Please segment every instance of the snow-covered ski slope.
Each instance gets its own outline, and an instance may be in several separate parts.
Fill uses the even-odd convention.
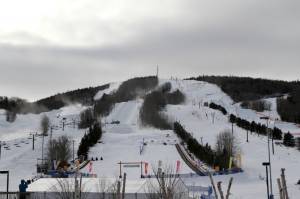
[[[94,172],[103,177],[119,176],[119,165],[116,163],[123,162],[137,163],[140,162],[148,162],[150,172],[152,169],[151,165],[157,166],[157,162],[161,160],[173,166],[176,164],[176,161],[181,159],[176,150],[175,145],[178,141],[178,139],[172,131],[163,131],[152,128],[144,128],[139,125],[139,112],[143,102],[143,100],[139,98],[132,101],[119,103],[115,104],[114,108],[108,116],[102,119],[104,129],[105,133],[103,135],[102,142],[93,147],[90,152],[90,158],[103,158],[103,161],[97,161],[93,162],[93,166]],[[121,172],[126,172],[128,175],[128,179],[136,179],[140,178],[141,174],[140,168],[126,168]],[[187,172],[193,172],[185,165],[183,165],[183,170]],[[114,82],[114,89],[108,89],[109,92],[118,88],[115,85],[120,85]],[[140,150],[144,142],[147,144],[142,152]],[[103,95],[103,90],[96,95],[99,96]],[[117,121],[121,122],[118,124],[112,124]],[[88,172],[87,167],[84,171]],[[165,142],[168,145],[164,145]]]
[[[102,120],[104,133],[101,141],[91,149],[89,156],[103,160],[93,161],[93,172],[100,177],[113,178],[119,176],[119,167],[118,162],[149,162],[149,172],[156,166],[161,159],[163,164],[175,167],[177,159],[181,161],[181,168],[180,173],[192,173],[191,169],[183,163],[174,145],[180,141],[172,131],[163,131],[158,129],[141,127],[139,120],[139,111],[144,99],[139,98],[135,100],[116,104],[110,114]],[[235,104],[229,96],[222,92],[220,88],[215,85],[204,82],[185,80],[160,80],[160,85],[166,82],[171,82],[173,91],[179,88],[186,96],[186,103],[179,105],[168,105],[164,112],[169,117],[170,121],[180,121],[189,132],[201,142],[214,146],[217,134],[221,131],[232,128],[227,118],[218,111],[203,106],[203,102],[214,102],[225,107],[227,111],[245,119],[258,121],[262,123],[267,121],[259,119],[263,114],[274,118],[278,118],[275,99],[266,99],[272,103],[272,108],[271,112],[258,113],[254,111],[240,108],[239,103]],[[11,187],[17,188],[18,183],[21,178],[29,179],[35,171],[36,158],[41,157],[41,139],[37,137],[36,150],[32,152],[30,139],[28,144],[22,144],[22,139],[26,141],[30,132],[37,132],[41,115],[31,115],[18,116],[17,122],[10,124],[5,122],[5,117],[0,114],[0,140],[5,140],[12,146],[10,151],[2,150],[2,156],[0,162],[0,170],[10,169],[12,178]],[[222,181],[226,186],[230,177],[234,177],[231,198],[242,199],[265,198],[266,193],[265,177],[265,169],[261,163],[267,161],[267,138],[249,133],[249,143],[246,142],[246,132],[234,125],[234,133],[238,139],[242,157],[243,173],[225,176],[215,176],[215,181]],[[300,179],[300,161],[299,156],[300,152],[293,148],[282,147],[275,145],[275,155],[270,156],[272,160],[273,188],[275,198],[279,198],[279,194],[276,181],[280,174],[280,169],[285,168],[290,198],[300,198],[300,187],[294,184]],[[46,113],[50,118],[53,124],[59,125],[62,117],[67,117],[70,122],[74,118],[78,118],[78,114],[85,108],[78,105],[72,105],[62,109]],[[84,132],[70,126],[63,131],[61,129],[54,131],[54,136],[65,134],[76,140],[76,149]],[[300,132],[300,130],[296,125],[279,121],[270,121],[269,126],[277,126],[285,132]],[[122,172],[127,172],[127,178],[131,181],[140,181],[140,168],[134,167],[122,167]],[[208,177],[194,177],[184,179],[187,184],[207,186],[210,184]],[[110,93],[117,89],[120,83],[113,83],[111,87],[98,93],[94,98],[99,99],[105,93]],[[140,154],[140,148],[143,141],[147,144]],[[4,184],[0,176],[0,189],[4,189]],[[15,147],[13,143],[20,143],[21,147]],[[112,124],[113,121],[119,121],[121,124]],[[58,114],[62,114],[60,118],[56,118]]]
[[[227,129],[231,131],[231,123],[228,122],[228,116],[224,116],[221,112],[202,106],[203,102],[214,102],[225,107],[228,112],[251,121],[253,120],[264,124],[267,121],[259,119],[262,114],[268,116],[279,117],[275,107],[277,102],[273,99],[268,99],[272,104],[272,108],[270,112],[258,113],[252,110],[244,109],[240,108],[239,104],[233,104],[233,101],[216,86],[205,82],[185,81],[173,81],[173,88],[178,88],[185,93],[187,100],[185,104],[181,105],[168,105],[166,113],[171,117],[181,122],[184,126],[199,142],[208,143],[213,147],[216,141],[216,135],[220,132]],[[246,131],[234,126],[234,134],[237,138],[239,143],[242,156],[242,165],[245,173],[234,175],[234,184],[232,188],[232,198],[263,198],[266,191],[265,181],[261,179],[265,177],[265,169],[261,163],[268,161],[267,141],[266,137],[261,136],[259,137],[255,134],[249,134],[249,142],[246,142]],[[279,198],[279,193],[276,179],[280,177],[280,168],[286,168],[287,179],[291,198],[299,198],[300,194],[300,186],[295,184],[299,179],[300,173],[299,169],[300,163],[300,152],[293,148],[288,148],[275,145],[275,155],[271,155],[272,169],[273,187],[275,198]],[[285,132],[299,132],[299,128],[294,124],[277,121],[271,121],[268,126],[272,127],[275,125],[280,128]],[[199,183],[203,185],[210,183],[208,177],[200,177],[196,179],[186,179],[190,184]],[[228,183],[230,176],[215,176],[215,181],[223,181],[223,183]]]
[[[46,115],[50,118],[51,124],[55,126],[52,134],[54,138],[63,135],[69,136],[71,140],[74,140],[75,146],[75,154],[82,136],[84,135],[85,130],[78,130],[76,125],[74,126],[73,120],[78,121],[78,113],[86,108],[80,105],[72,105],[61,109],[41,114],[33,115],[35,114],[22,115],[18,115],[16,121],[13,123],[7,123],[5,120],[5,115],[0,115],[0,141],[2,141],[2,149],[0,161],[0,170],[10,170],[10,184],[11,190],[17,190],[19,184],[21,179],[29,180],[30,179],[37,175],[36,170],[37,158],[42,158],[42,136],[35,136],[35,143],[34,150],[32,150],[32,134],[40,133],[39,127],[42,116]],[[6,176],[0,175],[0,190],[4,190],[6,186]],[[63,118],[67,118],[65,120],[66,125],[63,132],[62,125]],[[50,135],[45,138],[45,146],[47,145]]]

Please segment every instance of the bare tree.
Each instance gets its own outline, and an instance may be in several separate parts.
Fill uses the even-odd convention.
[[[8,111],[7,109],[6,114],[6,121],[12,123],[16,120],[17,116],[16,112],[12,111]]]
[[[215,149],[217,157],[218,156],[217,160],[218,164],[221,168],[225,168],[225,169],[229,168],[232,162],[231,161],[233,157],[235,157],[238,151],[238,145],[237,140],[233,133],[229,130],[224,130],[224,131],[217,135],[216,144]]]
[[[233,133],[229,130],[224,130],[224,131],[217,135],[216,148],[215,148],[217,153],[222,154],[226,149],[226,151],[230,157],[231,157],[235,156],[238,150],[238,143],[236,138]]]
[[[152,166],[155,179],[148,179],[146,183],[144,188],[146,193],[146,198],[149,199],[162,199],[160,198],[169,199],[184,199],[188,197],[188,193],[187,189],[178,174],[174,174],[174,169],[170,166],[168,166],[163,169],[154,169],[156,168]]]
[[[108,179],[104,177],[101,178],[100,177],[97,186],[97,190],[99,194],[99,199],[105,199],[105,198],[109,199],[109,198],[113,199],[117,199],[118,193],[118,179],[116,176],[115,180]]]
[[[110,188],[109,184],[110,184],[106,178],[99,178],[99,180],[97,186],[97,190],[99,194],[99,199],[104,199],[105,197],[105,195],[108,191],[109,186]]]
[[[107,192],[109,193],[109,197],[107,198],[112,199],[120,199],[120,182],[119,180],[115,180],[109,187]]]
[[[53,185],[52,189],[51,187],[51,191],[52,191],[56,194],[56,198],[63,199],[74,199],[75,191],[75,182],[65,178],[57,178],[57,184]]]
[[[49,160],[66,161],[68,161],[72,156],[71,144],[71,140],[66,136],[61,136],[57,139],[54,139],[50,141],[49,140],[47,151],[47,156]]]
[[[85,191],[85,187],[84,183],[82,186],[81,181],[81,179],[75,178],[57,178],[56,181],[57,183],[52,186],[50,190],[55,193],[55,198],[62,199],[86,199],[88,196],[86,189]]]

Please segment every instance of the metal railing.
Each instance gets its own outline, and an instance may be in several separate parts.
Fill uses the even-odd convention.
[[[9,192],[7,196],[7,192],[0,192],[0,199],[70,199],[68,198],[73,199],[74,197],[72,193],[67,194],[62,192],[61,193],[55,192],[27,192],[22,195],[21,196],[19,192]],[[116,198],[117,194],[115,193],[93,193],[85,192],[81,194],[81,199],[96,199],[94,198],[101,199],[112,199]],[[125,193],[125,199],[146,199],[150,197],[148,196],[149,197],[146,196],[150,194],[148,193]]]
[[[0,192],[0,199],[28,199],[32,198],[30,197],[30,193],[24,193],[20,194],[20,192]]]

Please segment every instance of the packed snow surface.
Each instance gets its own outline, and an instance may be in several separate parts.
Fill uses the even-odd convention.
[[[18,115],[16,121],[13,123],[9,123],[5,121],[5,116],[0,114],[0,139],[2,142],[2,146],[0,162],[0,170],[9,170],[10,174],[10,184],[11,190],[17,190],[19,184],[21,179],[29,180],[30,179],[37,175],[36,170],[37,158],[42,158],[42,136],[36,135],[36,133],[40,134],[40,122],[42,117],[46,115],[50,118],[51,124],[54,126],[52,135],[54,139],[62,135],[66,135],[70,137],[71,140],[74,140],[75,146],[75,154],[80,141],[85,131],[86,130],[78,130],[77,125],[79,113],[86,108],[77,104],[76,105],[72,105],[53,111],[36,115],[32,114],[22,115]],[[0,175],[0,190],[4,190],[6,186],[6,176]],[[45,146],[49,143],[50,131],[49,136],[45,137]],[[63,118],[66,118],[64,131],[62,128],[63,124]],[[35,137],[34,151],[33,148],[33,134]],[[44,147],[44,154],[46,154],[46,147]]]
[[[152,169],[157,168],[159,159],[163,162],[163,166],[175,167],[177,160],[181,161],[180,174],[192,174],[193,172],[181,159],[175,147],[176,143],[181,142],[171,130],[166,131],[140,126],[139,113],[143,100],[139,98],[135,100],[115,104],[114,108],[108,116],[101,119],[104,132],[101,141],[90,150],[89,157],[99,161],[93,161],[92,172],[100,178],[116,179],[120,174],[119,162],[129,162],[137,165],[141,162],[147,162],[149,166],[148,172],[152,174]],[[291,123],[281,122],[276,109],[276,98],[266,99],[272,103],[271,111],[259,113],[249,109],[243,109],[236,103],[216,85],[203,82],[187,80],[160,80],[160,84],[171,82],[173,91],[178,89],[186,95],[186,101],[180,105],[168,105],[164,111],[171,122],[178,121],[201,143],[207,143],[214,147],[218,133],[233,128],[228,121],[228,116],[224,116],[221,112],[203,106],[204,102],[214,102],[223,106],[227,111],[250,121],[267,122],[259,118],[264,115],[272,117],[268,124],[269,127],[277,126],[285,132],[289,131],[293,133],[300,132],[299,126]],[[29,179],[36,174],[35,166],[37,159],[41,157],[41,138],[36,136],[36,149],[32,151],[32,142],[30,133],[39,132],[39,122],[43,114],[37,115],[30,114],[26,115],[19,115],[15,123],[6,123],[3,110],[0,114],[0,140],[5,141],[10,150],[2,149],[2,154],[0,162],[0,170],[10,169],[11,175],[11,188],[15,190],[21,178]],[[215,182],[222,181],[224,190],[231,176],[234,178],[230,198],[239,199],[265,198],[266,193],[265,170],[261,163],[268,161],[267,150],[267,138],[249,133],[249,142],[246,142],[246,131],[234,125],[233,132],[239,143],[239,150],[242,155],[242,165],[244,172],[232,175],[214,176]],[[300,164],[299,153],[295,148],[288,148],[275,144],[274,155],[271,153],[273,190],[275,198],[280,198],[276,179],[280,177],[280,169],[285,167],[288,190],[290,198],[295,199],[299,198],[300,192],[300,185],[295,185],[300,178],[299,168]],[[54,125],[59,126],[53,132],[54,137],[62,135],[70,136],[75,142],[75,152],[85,130],[79,130],[72,124],[73,120],[78,121],[79,113],[86,108],[79,105],[73,105],[46,113]],[[129,190],[137,190],[132,188],[141,186],[145,182],[140,179],[141,172],[145,173],[144,166],[142,170],[138,167],[122,167],[121,173],[126,172],[128,180],[132,186]],[[183,179],[187,185],[193,185],[210,186],[209,177],[201,177],[192,175]],[[29,188],[34,191],[49,191],[53,185],[46,180],[38,180]],[[94,99],[100,99],[104,93],[108,94],[115,91],[121,83],[113,83],[108,89],[98,92]],[[62,131],[62,117],[67,119],[69,125]],[[0,189],[4,190],[4,177],[0,177]],[[86,167],[81,171],[88,173],[90,168]]]

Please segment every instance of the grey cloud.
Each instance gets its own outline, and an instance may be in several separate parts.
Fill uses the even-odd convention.
[[[155,73],[157,63],[159,64],[162,77],[178,76],[182,78],[204,74],[227,75],[238,75],[290,80],[298,79],[300,72],[299,66],[300,38],[300,28],[297,21],[300,17],[300,13],[296,9],[300,2],[288,2],[248,1],[244,4],[237,1],[233,3],[209,3],[207,13],[202,7],[203,1],[192,1],[192,5],[185,1],[175,1],[183,10],[176,11],[177,15],[165,17],[162,11],[156,16],[148,16],[136,20],[130,19],[128,24],[120,24],[120,32],[115,32],[116,30],[104,22],[88,21],[86,28],[92,26],[91,42],[97,36],[97,32],[106,31],[104,35],[111,34],[110,42],[96,44],[105,38],[95,39],[95,45],[78,46],[58,45],[45,45],[41,40],[41,45],[24,46],[16,45],[0,45],[0,95],[16,95],[30,99],[35,99],[59,92],[80,87],[98,85],[113,81],[121,81],[134,76],[150,75]],[[90,30],[86,30],[82,37],[88,38]],[[66,35],[70,34],[71,30],[65,30]],[[121,36],[123,30],[125,35]],[[79,31],[78,27],[74,31]]]

